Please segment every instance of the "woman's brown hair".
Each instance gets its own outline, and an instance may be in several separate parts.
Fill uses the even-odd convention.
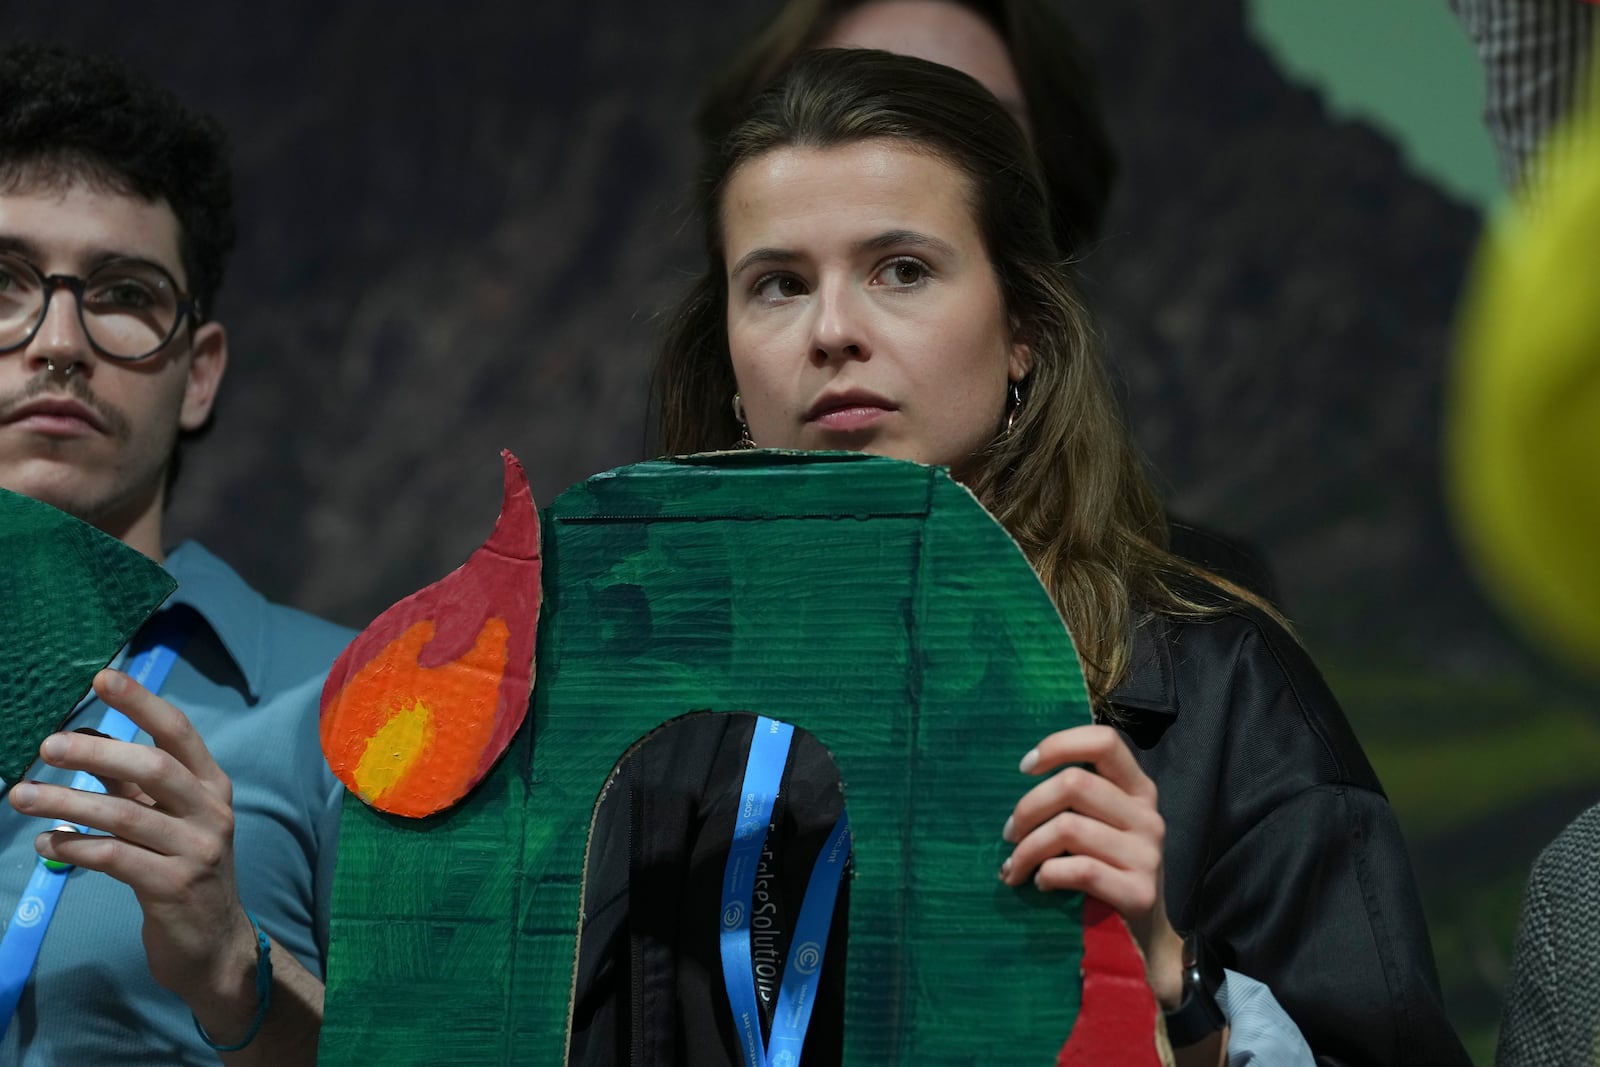
[[[1048,202],[1033,154],[1021,129],[987,91],[965,75],[934,63],[871,50],[841,49],[805,52],[756,100],[708,159],[699,198],[706,238],[707,269],[675,312],[657,369],[653,392],[665,451],[685,453],[736,447],[742,432],[729,403],[736,390],[726,331],[727,277],[721,223],[722,192],[739,166],[780,147],[823,148],[875,139],[903,142],[947,162],[967,180],[974,214],[1016,338],[1029,346],[1032,362],[1015,415],[974,464],[966,485],[1020,545],[1050,593],[1074,638],[1097,707],[1128,671],[1136,609],[1189,617],[1217,610],[1218,597],[1183,593],[1200,577],[1227,594],[1272,611],[1253,596],[1168,553],[1165,514],[1124,425],[1101,363],[1091,319],[1074,288],[1049,227]]]

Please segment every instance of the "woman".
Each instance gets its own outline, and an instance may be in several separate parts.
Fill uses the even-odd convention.
[[[1214,1062],[1222,1040],[1200,1006],[1226,968],[1266,984],[1325,1063],[1467,1063],[1443,1015],[1427,936],[1398,828],[1369,765],[1322,680],[1271,609],[1247,592],[1167,552],[1164,515],[1120,420],[1094,350],[1091,325],[1060,266],[1045,196],[1025,136],[993,98],[965,76],[933,64],[872,51],[819,51],[802,56],[729,133],[710,163],[702,197],[709,265],[675,317],[655,386],[664,448],[678,454],[739,446],[859,450],[949,467],[1022,546],[1073,634],[1100,723],[1045,737],[1022,765],[1042,780],[1008,813],[996,812],[997,832],[1016,847],[998,873],[1007,884],[1090,892],[1119,910],[1139,941],[1183,1062]],[[1186,956],[1202,960],[1200,989]]]
[[[937,62],[968,74],[992,93],[1024,129],[1039,165],[1051,208],[1051,221],[1060,252],[1080,271],[1097,243],[1118,169],[1089,66],[1071,30],[1043,0],[788,0],[715,81],[700,110],[699,127],[707,146],[715,146],[743,116],[751,101],[795,56],[815,47],[852,47],[878,49]],[[1207,526],[1170,519],[1170,551],[1247,588],[1269,602],[1281,604],[1272,569],[1256,547]]]

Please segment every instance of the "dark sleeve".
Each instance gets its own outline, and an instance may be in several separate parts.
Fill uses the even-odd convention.
[[[1536,872],[1528,886],[1513,956],[1511,977],[1507,987],[1496,1057],[1497,1067],[1528,1067],[1560,1063],[1564,1017],[1557,983],[1559,967],[1550,939],[1551,921],[1547,888]]]
[[[1170,919],[1180,932],[1196,930],[1217,962],[1265,984],[1297,1025],[1320,1063],[1332,1065],[1470,1064],[1445,1015],[1429,939],[1407,853],[1393,812],[1345,717],[1305,652],[1282,628],[1260,613],[1242,610],[1207,622],[1167,625],[1163,641],[1174,685],[1168,720],[1147,714],[1126,732],[1157,787],[1166,824],[1166,890]]]
[[[1600,867],[1600,804],[1585,811],[1540,854],[1529,880],[1512,961],[1496,1058],[1497,1067],[1525,1067],[1594,1062],[1600,1047],[1600,970],[1595,963],[1600,943],[1600,883],[1595,873]]]
[[[1468,1062],[1445,1016],[1419,901],[1394,814],[1380,793],[1331,783],[1308,790],[1273,810],[1210,867],[1200,890],[1205,902],[1201,933],[1225,966],[1263,981],[1298,1025],[1320,1064],[1443,1064]]]
[[[1445,1014],[1429,938],[1408,855],[1394,814],[1345,716],[1301,646],[1269,620],[1253,615],[1236,643],[1224,759],[1223,804],[1211,844],[1213,857],[1198,880],[1196,921],[1208,945],[1227,966],[1264,982],[1299,1026],[1320,1063],[1344,1065],[1470,1064]]]

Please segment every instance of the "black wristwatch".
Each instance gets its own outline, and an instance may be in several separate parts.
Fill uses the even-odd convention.
[[[1163,1013],[1169,1042],[1173,1048],[1183,1048],[1197,1043],[1222,1029],[1226,1024],[1226,1019],[1215,999],[1215,992],[1221,983],[1220,969],[1215,966],[1206,953],[1197,933],[1190,933],[1183,941],[1183,995],[1178,1008]]]

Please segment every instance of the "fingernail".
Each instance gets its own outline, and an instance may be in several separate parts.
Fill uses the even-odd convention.
[[[121,693],[126,683],[126,675],[117,670],[107,669],[104,685],[105,690],[113,696]]]
[[[1014,819],[1008,816],[1002,830],[1002,839],[1008,843],[1013,843]]]
[[[48,760],[60,758],[65,755],[67,747],[67,740],[63,735],[55,734],[46,738],[41,746],[41,754]]]
[[[1023,773],[1030,773],[1039,760],[1039,753],[1037,749],[1032,749],[1023,757],[1019,765],[1019,770]]]
[[[37,797],[37,788],[30,783],[23,782],[13,787],[11,791],[14,805],[25,807],[31,805]]]
[[[1009,856],[1001,865],[999,875],[1001,880],[1004,881],[1008,878],[1012,865],[1012,860]]]
[[[52,831],[40,834],[35,840],[35,850],[40,856],[45,867],[53,872],[62,873],[71,870],[72,864],[50,858],[46,853],[46,849],[51,849],[54,844],[51,835],[55,832],[64,832],[78,833],[78,828],[72,825],[63,823],[53,827]]]

